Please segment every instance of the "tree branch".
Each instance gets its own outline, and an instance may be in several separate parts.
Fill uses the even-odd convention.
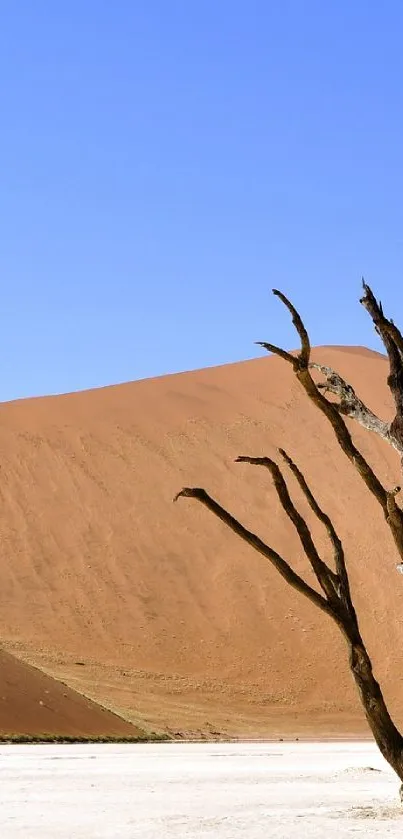
[[[292,364],[294,370],[297,370],[299,365],[299,361],[298,357],[294,356],[280,348],[275,345],[265,342],[258,341],[255,345],[261,346],[268,352],[276,355],[280,357],[287,362]]]
[[[389,359],[390,371],[387,382],[396,406],[396,415],[390,427],[391,434],[403,447],[403,337],[400,331],[391,320],[387,319],[384,315],[381,303],[378,303],[370,287],[363,281],[364,296],[359,300],[369,314],[384,345]]]
[[[325,382],[316,383],[317,388],[325,394],[329,392],[339,397],[340,403],[331,402],[341,414],[355,420],[362,426],[368,430],[379,435],[383,439],[390,444],[403,456],[403,443],[393,437],[390,432],[390,424],[382,420],[371,411],[356,394],[354,388],[341,377],[333,368],[311,361],[308,368],[317,370],[323,374],[326,378]]]
[[[322,510],[310,489],[303,474],[287,453],[282,449],[278,449],[281,455],[290,468],[316,517],[324,524],[331,543],[333,547],[335,565],[337,574],[337,579],[340,585],[340,594],[344,603],[350,614],[356,618],[351,596],[348,574],[346,566],[343,545],[329,516]]]
[[[303,548],[318,581],[325,594],[331,603],[339,600],[338,590],[340,582],[337,576],[320,557],[317,550],[306,522],[296,508],[290,496],[287,486],[280,469],[274,461],[267,457],[260,457],[256,458],[245,456],[238,456],[235,461],[263,466],[270,471],[277,494],[284,510],[296,529]]]
[[[368,312],[374,324],[376,330],[384,343],[385,349],[388,350],[384,339],[390,337],[403,360],[403,336],[401,332],[391,319],[387,319],[384,315],[381,302],[378,303],[370,287],[362,280],[364,295],[360,300],[360,302]]]
[[[265,350],[280,357],[292,365],[295,371],[308,365],[311,351],[309,337],[306,329],[299,314],[293,305],[283,293],[276,289],[273,289],[273,294],[279,298],[287,308],[291,314],[293,323],[300,338],[301,348],[298,355],[294,355],[277,346],[267,342],[256,342],[257,346],[262,346]]]
[[[300,367],[308,365],[310,358],[310,350],[311,352],[309,336],[301,317],[296,309],[293,305],[283,293],[276,289],[273,289],[273,294],[281,300],[291,314],[293,324],[299,336],[301,344],[301,349],[298,357],[300,363]]]
[[[338,615],[324,597],[304,581],[276,551],[266,544],[256,535],[248,530],[226,510],[222,507],[201,488],[193,488],[185,487],[175,496],[174,501],[181,497],[194,498],[200,502],[247,543],[267,559],[268,559],[285,580],[295,589],[306,596],[310,601],[331,617],[342,627],[342,622]]]

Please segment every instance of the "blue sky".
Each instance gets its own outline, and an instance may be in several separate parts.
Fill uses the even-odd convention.
[[[252,342],[262,339],[294,347],[295,338],[280,304],[269,295],[273,286],[281,288],[299,306],[315,343],[362,344],[379,348],[369,322],[358,303],[361,274],[372,284],[388,312],[403,323],[403,4],[397,1],[221,0],[3,0],[0,12],[0,143],[1,399],[72,390],[234,361],[259,354]]]

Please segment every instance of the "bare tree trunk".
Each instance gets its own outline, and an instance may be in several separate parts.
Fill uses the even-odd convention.
[[[356,684],[365,713],[366,718],[376,743],[384,758],[394,770],[402,783],[400,788],[401,796],[403,789],[403,738],[393,722],[386,706],[380,686],[373,673],[371,661],[362,639],[358,627],[348,629],[344,632],[349,650],[349,665]]]

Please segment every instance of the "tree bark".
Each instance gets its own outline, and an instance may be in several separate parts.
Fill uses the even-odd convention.
[[[385,703],[380,686],[374,676],[371,662],[357,627],[356,632],[348,633],[347,641],[349,649],[349,662],[351,671],[358,689],[367,720],[377,745],[385,759],[394,770],[402,783],[400,790],[403,791],[403,738],[391,718]]]
[[[331,368],[324,365],[310,362],[309,367],[319,370],[325,377],[326,381],[320,383],[316,386],[325,393],[329,392],[339,397],[340,401],[331,403],[341,414],[355,420],[368,430],[377,434],[399,452],[403,470],[403,336],[401,332],[391,319],[385,317],[381,302],[378,302],[369,286],[363,281],[364,294],[360,302],[371,317],[375,330],[383,342],[388,357],[390,370],[387,383],[395,404],[396,410],[395,416],[391,422],[385,422],[375,415],[359,398],[350,384],[346,382],[338,373]],[[288,307],[293,317],[293,321],[298,331],[298,323],[295,318],[292,310]],[[282,352],[282,356],[285,360],[290,361],[290,354]],[[287,305],[286,298],[282,295],[282,302]]]
[[[341,415],[354,420],[367,430],[380,436],[384,441],[388,443],[403,457],[403,441],[394,437],[391,431],[391,424],[381,419],[370,410],[356,394],[354,388],[341,377],[339,373],[329,366],[310,361],[309,367],[322,373],[327,381],[317,383],[317,388],[325,394],[330,392],[339,398],[339,402],[331,401]]]

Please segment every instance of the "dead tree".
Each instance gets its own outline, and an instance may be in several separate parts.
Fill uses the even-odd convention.
[[[374,676],[371,661],[362,638],[351,592],[343,545],[330,518],[321,508],[309,487],[302,472],[285,451],[280,449],[280,455],[295,477],[313,513],[326,529],[333,550],[334,564],[332,569],[321,557],[313,540],[308,524],[294,505],[282,472],[276,462],[267,457],[239,456],[235,461],[266,467],[269,471],[280,502],[296,531],[317,581],[319,590],[310,585],[294,571],[289,563],[258,536],[247,529],[202,488],[183,488],[176,497],[196,498],[241,538],[268,560],[291,586],[304,595],[335,622],[347,642],[350,668],[358,689],[367,720],[381,753],[401,780],[400,794],[403,801],[403,738],[391,719],[379,684]],[[289,311],[300,339],[301,347],[297,355],[269,343],[259,342],[267,351],[280,357],[292,366],[294,373],[310,399],[329,421],[341,448],[381,507],[401,560],[403,562],[403,513],[396,500],[400,487],[389,490],[385,488],[353,441],[344,417],[353,419],[388,442],[403,456],[403,336],[392,321],[386,319],[370,288],[364,282],[364,295],[361,302],[371,316],[376,330],[382,339],[389,359],[390,371],[387,381],[396,405],[396,414],[392,423],[381,420],[357,397],[354,390],[335,370],[310,362],[311,350],[309,336],[300,316],[290,301],[279,291],[273,290]],[[316,383],[311,374],[312,369],[318,369],[327,378],[324,383]],[[326,399],[327,391],[338,397],[338,401]]]

